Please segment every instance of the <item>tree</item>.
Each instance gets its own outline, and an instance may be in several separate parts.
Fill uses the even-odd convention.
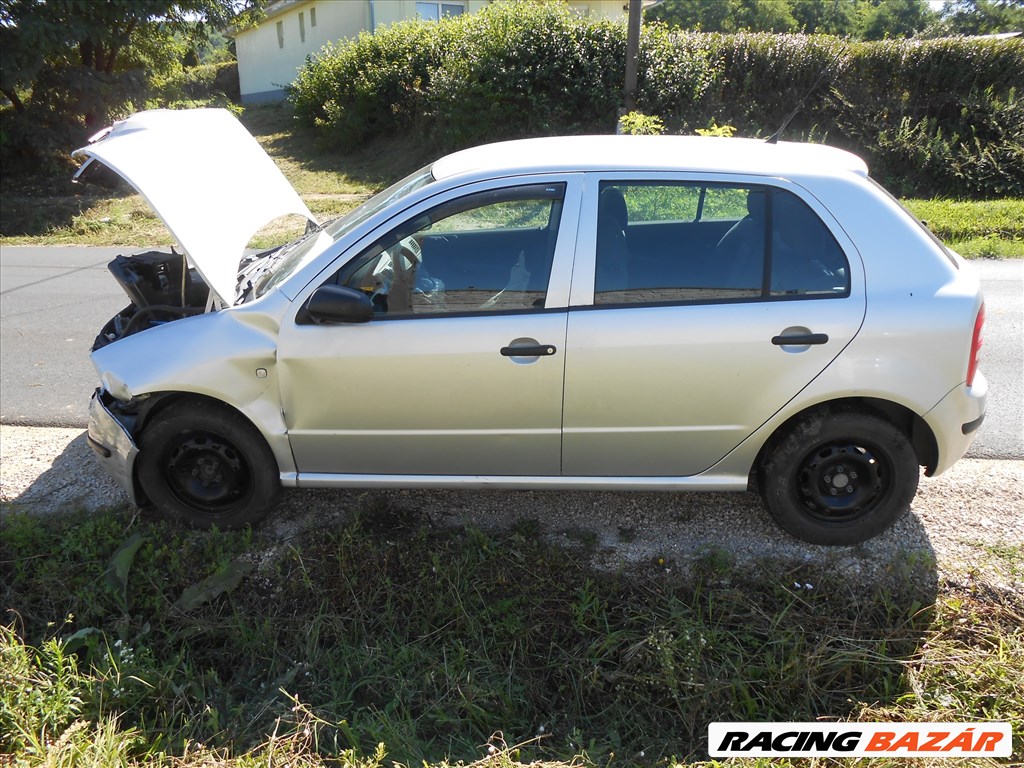
[[[646,15],[649,20],[660,21],[687,29],[698,29],[707,32],[767,31],[772,32],[789,32],[797,29],[797,23],[790,12],[787,0],[668,0],[648,10]]]
[[[798,26],[799,31],[808,34],[828,34],[846,37],[855,32],[858,6],[864,0],[790,0],[790,11]]]
[[[942,20],[941,30],[946,34],[965,35],[978,35],[1017,31],[1024,31],[1024,0],[946,0],[941,12]]]
[[[12,153],[21,155],[28,164],[36,163],[55,145],[61,145],[109,121],[132,96],[143,91],[147,75],[171,65],[183,51],[175,36],[190,42],[204,40],[211,30],[238,19],[248,20],[257,11],[261,0],[0,0],[0,90],[14,114],[5,115],[2,146],[4,165],[9,167]]]
[[[666,1],[649,9],[644,16],[651,21],[659,21],[686,29],[698,29],[708,32],[734,31],[731,19],[735,8],[735,0],[664,0]]]
[[[905,38],[912,37],[923,31],[937,16],[936,12],[932,11],[925,0],[880,0],[867,14],[862,33],[863,40],[878,40],[888,38]]]

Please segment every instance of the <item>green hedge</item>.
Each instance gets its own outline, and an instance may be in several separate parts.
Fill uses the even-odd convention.
[[[855,151],[869,162],[874,175],[900,195],[975,197],[1024,195],[1024,103],[1015,88],[1024,69],[1024,41],[951,39],[854,43],[827,36],[691,33],[648,24],[642,34],[637,109],[662,119],[670,131],[688,133],[712,123],[736,126],[737,135],[769,136],[795,111],[784,139],[823,141]],[[436,144],[440,151],[505,138],[563,133],[612,132],[620,105],[625,53],[625,24],[579,17],[560,4],[495,3],[481,12],[430,23],[405,22],[326,49],[302,69],[290,92],[299,119],[317,127],[327,144],[353,147],[379,136],[409,132]]]

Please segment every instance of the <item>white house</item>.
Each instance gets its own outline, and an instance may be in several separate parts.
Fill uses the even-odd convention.
[[[379,27],[408,19],[435,20],[443,16],[478,12],[493,0],[274,0],[267,5],[265,17],[257,26],[234,31],[242,103],[277,102],[285,97],[284,87],[293,81],[298,70],[310,55],[317,53],[327,43],[356,37],[362,31],[374,32]],[[580,13],[615,19],[625,16],[629,0],[566,0],[569,6]]]

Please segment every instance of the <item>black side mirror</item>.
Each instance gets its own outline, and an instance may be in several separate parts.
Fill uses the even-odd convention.
[[[363,323],[373,319],[374,307],[370,299],[365,293],[351,288],[329,284],[325,284],[316,289],[307,302],[304,310],[297,319],[300,323]]]

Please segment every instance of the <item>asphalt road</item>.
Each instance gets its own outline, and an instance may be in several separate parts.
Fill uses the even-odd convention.
[[[98,331],[108,319],[129,302],[106,268],[107,261],[128,249],[89,247],[9,247],[0,249],[0,424],[85,427],[87,403],[98,379],[87,354]],[[1024,260],[976,261],[986,296],[986,323],[982,369],[989,380],[992,393],[985,422],[969,455],[977,458],[1024,459]]]

